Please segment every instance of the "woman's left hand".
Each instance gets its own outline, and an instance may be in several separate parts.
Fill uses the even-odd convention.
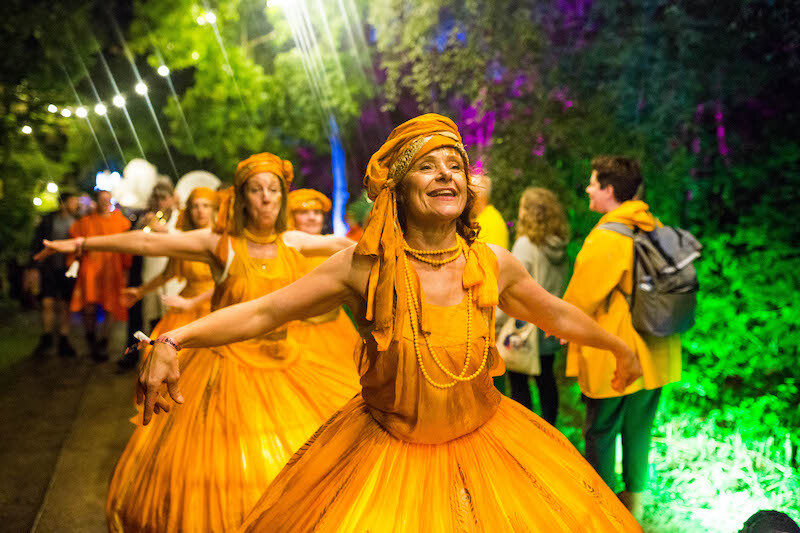
[[[162,296],[162,301],[166,306],[182,310],[188,310],[194,308],[196,304],[193,299],[187,299],[177,295],[170,295],[168,296]]]

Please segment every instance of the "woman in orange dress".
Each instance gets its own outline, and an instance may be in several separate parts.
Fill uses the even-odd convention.
[[[494,343],[494,308],[498,304],[509,316],[534,323],[561,338],[603,348],[618,362],[612,385],[619,390],[642,374],[633,352],[619,339],[602,329],[585,314],[542,289],[507,250],[475,240],[476,229],[468,216],[474,195],[469,187],[468,160],[455,124],[445,117],[429,113],[400,125],[370,161],[364,182],[376,204],[359,245],[337,254],[294,284],[256,300],[221,310],[166,334],[153,350],[153,365],[140,371],[140,384],[151,407],[162,383],[166,383],[173,398],[181,399],[176,346],[192,347],[231,342],[272,331],[283,323],[351,302],[365,340],[361,356],[362,391],[321,427],[278,475],[243,525],[245,531],[393,532],[514,531],[641,531],[636,521],[565,437],[533,413],[495,390],[491,378],[503,371]]]
[[[107,517],[110,531],[144,531],[221,532],[234,530],[294,452],[338,409],[357,392],[358,374],[303,339],[293,323],[260,336],[212,349],[185,350],[175,368],[180,367],[186,389],[186,404],[172,407],[160,400],[158,411],[169,411],[151,420],[154,405],[146,405],[142,423],[135,431],[115,469],[108,496]],[[329,255],[353,243],[347,239],[286,231],[286,195],[293,175],[291,163],[271,154],[258,154],[238,164],[233,192],[221,201],[216,232],[200,230],[175,234],[132,232],[118,237],[47,242],[50,250],[70,252],[77,248],[110,250],[170,256],[209,263],[216,282],[211,308],[217,309],[265,295],[293,282],[310,268],[305,256]],[[152,357],[145,360],[141,368],[150,368]]]
[[[150,281],[139,287],[128,287],[123,292],[123,300],[129,307],[148,293],[174,278],[185,280],[186,284],[179,295],[163,297],[164,302],[167,306],[167,311],[150,335],[154,340],[162,333],[193,321],[211,312],[211,300],[214,290],[214,282],[209,264],[205,262],[189,261],[171,258],[162,273],[154,277]],[[189,195],[186,203],[187,207],[178,217],[177,228],[182,232],[211,227],[218,204],[218,194],[208,187],[196,187]],[[148,344],[142,352],[146,357],[152,349]]]
[[[341,307],[337,307],[330,312],[300,321],[299,325],[307,335],[308,342],[313,343],[333,356],[343,356],[342,364],[352,365],[355,371],[354,359],[361,344],[361,339],[353,323]],[[291,227],[312,235],[322,235],[324,215],[330,211],[332,205],[330,199],[320,192],[312,189],[297,189],[289,193],[288,198],[289,222]],[[328,257],[309,258],[314,267],[323,263]]]

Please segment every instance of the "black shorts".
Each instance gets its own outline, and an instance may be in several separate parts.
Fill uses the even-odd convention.
[[[41,271],[41,287],[40,298],[53,298],[59,300],[70,301],[75,283],[75,278],[67,278],[65,275],[67,268],[43,268]]]

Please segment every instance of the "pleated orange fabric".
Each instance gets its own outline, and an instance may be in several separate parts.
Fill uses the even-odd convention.
[[[156,416],[148,426],[137,427],[116,468],[111,483],[106,511],[110,531],[164,532],[222,532],[235,530],[284,464],[327,418],[355,395],[359,376],[322,350],[301,341],[295,322],[262,337],[212,349],[186,349],[181,351],[181,388],[186,403],[174,406],[168,414]],[[277,256],[269,260],[249,257],[246,240],[223,236],[216,254],[230,259],[226,274],[218,280],[211,307],[219,308],[267,294],[294,281],[308,269],[303,256],[277,239]]]
[[[305,342],[313,345],[329,355],[337,361],[351,369],[354,373],[357,372],[356,361],[362,341],[354,324],[342,308],[336,308],[328,313],[297,322],[297,332]],[[307,258],[310,265],[316,267],[328,258],[322,257]]]
[[[387,351],[379,351],[377,341],[369,335],[361,356],[362,392],[321,427],[282,470],[242,526],[244,532],[296,532],[377,533],[402,531],[434,533],[467,532],[605,532],[642,531],[635,520],[567,439],[539,417],[496,391],[491,378],[503,369],[493,341],[494,321],[493,310],[466,300],[450,308],[427,304],[415,274],[413,288],[424,311],[423,329],[430,332],[431,343],[443,365],[454,372],[463,367],[469,345],[468,375],[479,368],[486,341],[490,343],[487,366],[476,379],[445,389],[431,387],[422,374],[415,353],[411,328],[419,328],[406,317],[399,340],[393,341]],[[497,263],[485,263],[492,250],[478,241],[471,246],[485,271],[497,278]],[[423,362],[433,381],[448,382],[447,376],[438,368],[422,342]],[[473,337],[465,346],[467,305],[473,306]]]
[[[187,299],[193,298],[214,288],[214,282],[209,264],[201,262],[171,259],[167,267],[170,273],[175,277],[186,281],[186,286],[180,291],[180,296]],[[167,311],[150,334],[150,338],[155,339],[163,333],[170,331],[205,316],[211,312],[211,301],[208,300],[191,309],[168,308]],[[147,346],[143,351],[143,357],[148,357],[152,350],[152,346]]]

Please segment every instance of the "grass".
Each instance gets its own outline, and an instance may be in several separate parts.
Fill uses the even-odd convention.
[[[800,524],[800,476],[792,460],[791,445],[787,439],[773,438],[756,442],[746,442],[736,433],[707,421],[692,419],[668,420],[659,415],[654,428],[651,455],[651,478],[642,527],[648,533],[731,533],[739,531],[745,521],[758,510],[769,509],[785,512]],[[580,399],[580,392],[575,379],[564,377],[565,358],[562,354],[555,360],[560,399],[557,427],[579,450],[583,451],[582,431],[586,410]],[[530,381],[534,412],[541,413],[535,381]]]

